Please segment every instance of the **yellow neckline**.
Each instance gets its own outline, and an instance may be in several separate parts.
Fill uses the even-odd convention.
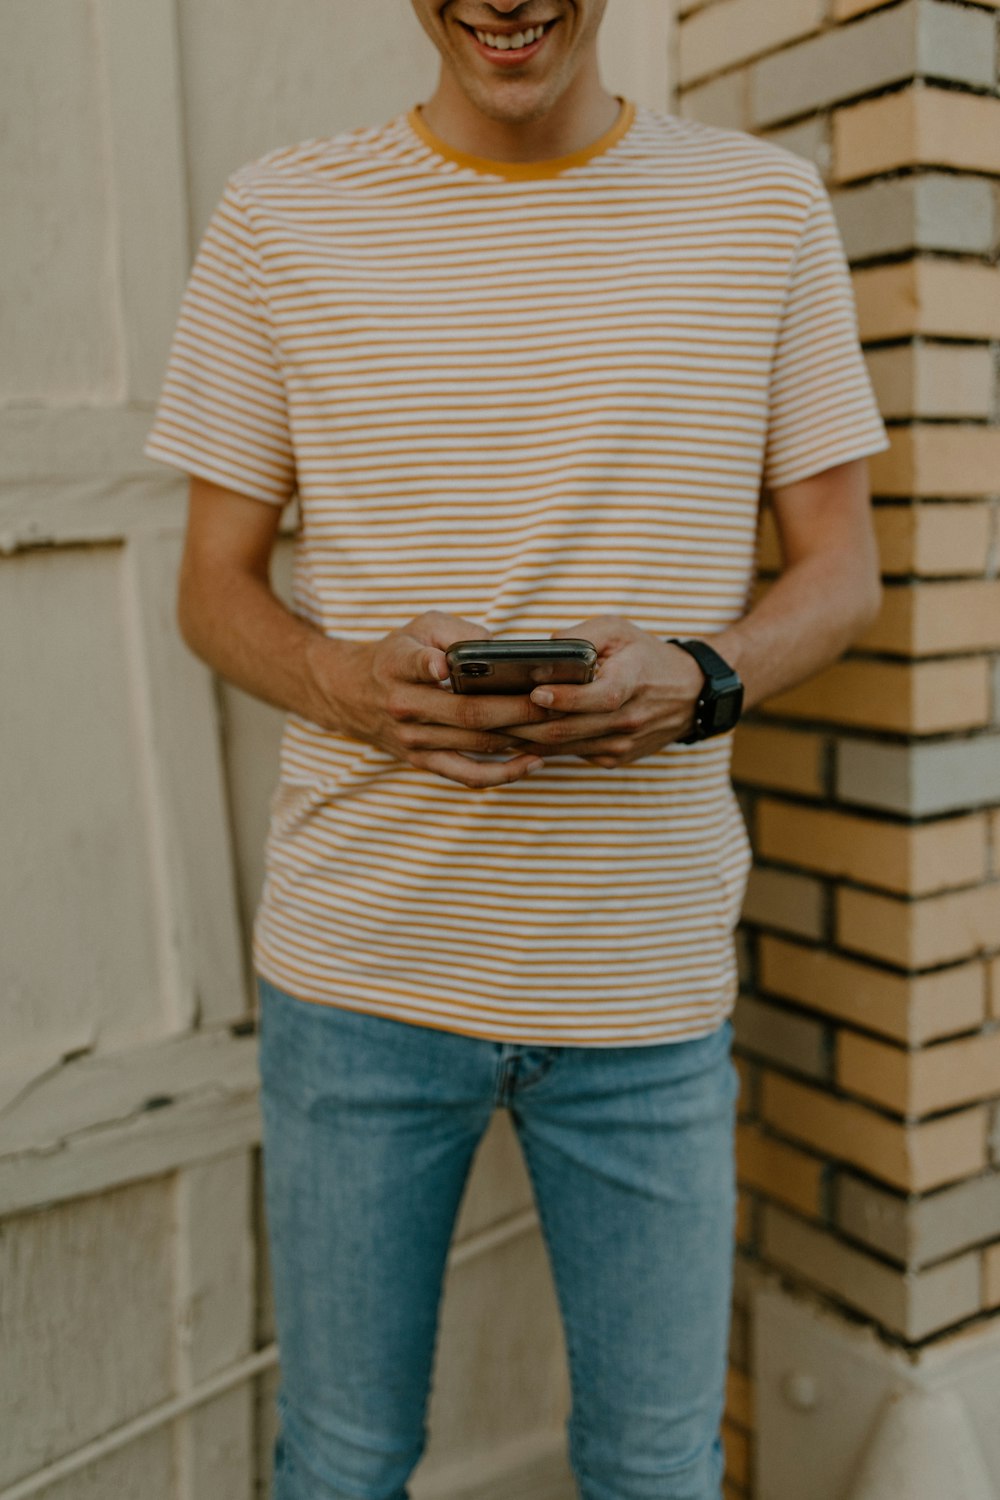
[[[636,110],[634,103],[616,95],[621,107],[617,119],[603,135],[583,149],[560,157],[528,162],[512,161],[498,161],[463,152],[450,146],[433,133],[423,120],[420,113],[421,105],[414,106],[406,115],[407,122],[424,143],[439,156],[475,171],[517,180],[553,178],[569,168],[582,165],[607,151],[621,140],[633,122]]]

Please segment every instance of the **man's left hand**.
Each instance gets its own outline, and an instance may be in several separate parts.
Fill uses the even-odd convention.
[[[591,641],[598,650],[598,669],[593,681],[585,685],[545,685],[532,690],[531,700],[554,714],[548,722],[513,727],[506,732],[531,742],[542,756],[574,755],[606,768],[628,765],[685,736],[692,727],[696,703],[705,681],[702,672],[687,652],[635,626],[623,616],[598,615],[570,628],[554,632],[554,638],[577,637]]]

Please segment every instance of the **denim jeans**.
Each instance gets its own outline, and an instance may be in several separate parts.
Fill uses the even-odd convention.
[[[567,1423],[569,1456],[581,1500],[720,1500],[723,1466],[720,1430],[727,1358],[735,1208],[733,1129],[738,1077],[731,1058],[732,1023],[693,1041],[621,1047],[538,1046],[486,1040],[294,998],[259,980],[265,1191],[281,1364],[274,1500],[407,1500],[406,1484],[426,1445],[425,1422],[446,1256],[470,1165],[496,1106],[508,1108],[529,1173],[565,1329],[573,1407]]]

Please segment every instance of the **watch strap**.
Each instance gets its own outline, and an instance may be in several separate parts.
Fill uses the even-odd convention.
[[[696,704],[693,730],[678,742],[684,744],[695,743],[733,728],[740,715],[743,699],[743,686],[737,673],[723,657],[704,641],[670,638],[669,643],[683,649],[697,662],[705,677],[705,684]],[[714,707],[719,702],[725,703],[728,709],[721,724],[716,722]]]

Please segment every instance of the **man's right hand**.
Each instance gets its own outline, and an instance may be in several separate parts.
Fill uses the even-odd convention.
[[[547,720],[552,714],[532,703],[528,696],[458,695],[446,687],[449,675],[444,652],[457,641],[489,638],[489,632],[471,621],[432,610],[374,642],[330,641],[318,634],[310,650],[309,664],[319,697],[329,705],[329,720],[344,734],[371,744],[412,765],[475,789],[516,782],[545,762],[504,729]],[[508,758],[486,761],[472,759],[469,752],[500,755],[511,750],[519,752]]]

